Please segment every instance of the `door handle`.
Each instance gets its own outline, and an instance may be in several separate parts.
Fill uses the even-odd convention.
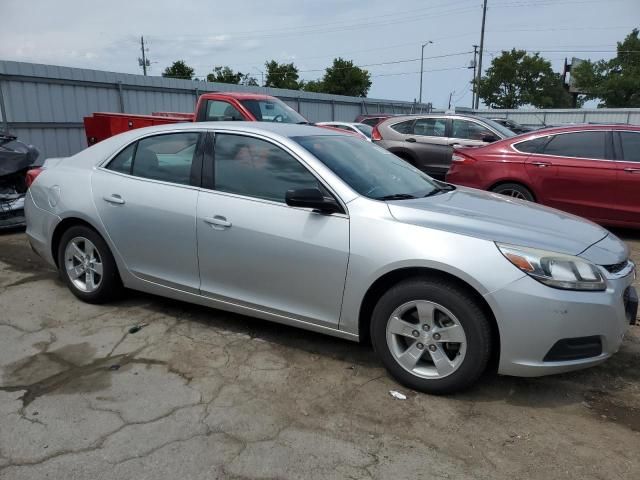
[[[640,172],[640,168],[624,168],[624,171],[628,173],[635,174],[639,174]]]
[[[457,140],[452,140],[447,142],[449,146],[454,146],[458,145],[461,146],[461,142]]]
[[[416,139],[414,138],[408,138],[404,141],[411,143],[415,143],[416,141]]]
[[[531,164],[540,168],[544,168],[550,166],[552,166],[552,164],[548,162],[543,162],[533,161],[535,162],[531,162]]]
[[[125,204],[125,201],[120,195],[116,194],[111,194],[113,195],[103,197],[103,200],[109,203],[116,204]]]
[[[210,225],[215,228],[220,229],[232,227],[232,223],[225,218],[227,217],[217,215],[213,217],[203,217],[204,222]]]

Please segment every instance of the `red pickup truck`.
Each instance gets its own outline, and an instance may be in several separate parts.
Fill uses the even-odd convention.
[[[133,129],[157,125],[184,122],[215,121],[260,121],[305,124],[309,123],[306,119],[282,101],[269,95],[239,92],[220,92],[218,93],[207,93],[200,96],[197,103],[195,113],[155,112],[151,115],[142,115],[119,113],[95,113],[91,116],[83,118],[87,142],[89,146],[117,134]]]

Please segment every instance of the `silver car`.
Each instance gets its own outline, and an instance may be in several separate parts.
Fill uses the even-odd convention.
[[[636,272],[625,244],[600,226],[558,211],[499,195],[437,182],[383,149],[349,135],[305,125],[214,122],[150,127],[115,136],[68,158],[48,161],[26,196],[27,234],[34,249],[49,263],[58,268],[69,289],[83,301],[99,303],[115,298],[126,287],[354,340],[370,340],[386,368],[400,383],[423,392],[442,393],[457,391],[474,383],[490,364],[505,375],[534,376],[567,371],[599,364],[616,352],[637,308],[637,294],[631,285]]]
[[[349,122],[344,122],[333,121],[329,122],[318,122],[314,125],[323,126],[328,126],[342,130],[344,130],[356,135],[364,140],[371,141],[371,137],[373,129],[371,126],[363,123]]]

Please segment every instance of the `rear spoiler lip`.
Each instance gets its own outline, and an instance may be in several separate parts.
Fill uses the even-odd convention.
[[[39,168],[45,169],[52,168],[58,165],[61,161],[69,157],[56,157],[52,158],[47,158]]]

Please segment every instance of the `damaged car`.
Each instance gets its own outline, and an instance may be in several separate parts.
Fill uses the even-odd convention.
[[[26,144],[18,140],[16,136],[5,133],[0,133],[0,230],[25,226],[24,207],[24,199],[28,186],[28,171],[39,166],[38,160],[39,152],[34,146]]]

